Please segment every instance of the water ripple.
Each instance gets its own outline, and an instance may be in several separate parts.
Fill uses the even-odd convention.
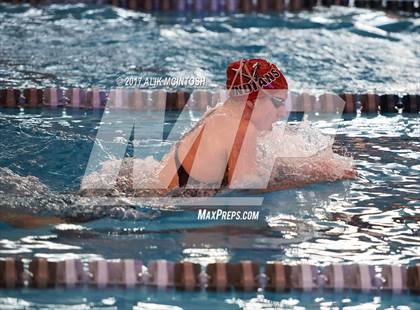
[[[174,14],[149,14],[108,7],[99,7],[84,5],[58,5],[37,7],[0,5],[0,40],[7,43],[0,47],[1,62],[0,77],[6,86],[20,87],[58,85],[65,86],[86,86],[115,87],[115,78],[122,74],[140,74],[150,76],[185,74],[199,73],[205,76],[210,86],[223,85],[226,65],[235,58],[246,57],[266,57],[280,66],[288,78],[293,89],[341,91],[417,92],[419,56],[418,20],[406,17],[391,17],[380,11],[376,12],[349,8],[317,8],[314,12],[274,15],[255,14],[248,16],[242,14],[215,16],[185,16]],[[154,68],[153,72],[141,68]]]

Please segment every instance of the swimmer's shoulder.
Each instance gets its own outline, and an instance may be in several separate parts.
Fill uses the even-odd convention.
[[[222,135],[226,137],[230,134],[234,135],[239,130],[243,131],[244,135],[246,129],[246,133],[256,136],[257,132],[255,127],[252,122],[248,122],[246,127],[242,126],[239,126],[241,119],[240,117],[234,117],[230,114],[225,112],[221,106],[219,109],[214,111],[208,118],[205,123],[208,130],[217,135]]]
[[[213,133],[218,134],[222,132],[226,132],[226,130],[230,128],[229,127],[231,122],[229,117],[224,111],[222,107],[220,107],[215,109],[215,110],[210,112],[205,122],[206,129]]]

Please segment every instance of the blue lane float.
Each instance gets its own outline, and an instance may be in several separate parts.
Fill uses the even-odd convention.
[[[28,262],[18,258],[8,258],[0,260],[0,288],[14,288],[29,287],[41,289],[48,288],[73,288],[78,287],[105,288],[109,287],[134,288],[143,286],[158,289],[190,291],[199,291],[204,290],[222,292],[233,290],[238,291],[256,291],[260,289],[276,292],[284,292],[292,290],[303,291],[327,290],[340,291],[350,290],[356,292],[386,291],[394,293],[401,293],[410,292],[414,294],[420,294],[420,264],[408,266],[397,265],[337,264],[318,266],[307,263],[287,264],[276,261],[261,265],[257,262],[247,260],[234,263],[217,262],[211,263],[206,266],[186,261],[176,262],[165,260],[152,260],[145,266],[142,261],[132,259],[110,260],[106,259],[83,262],[78,259],[69,259],[58,261],[50,261],[44,258],[35,258]]]

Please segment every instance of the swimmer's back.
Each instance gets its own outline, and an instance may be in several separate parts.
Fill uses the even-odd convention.
[[[208,112],[203,116],[204,118],[198,125],[182,138],[175,146],[165,159],[164,167],[161,172],[161,178],[166,184],[170,183],[178,168],[175,163],[175,151],[177,150],[180,162],[183,163],[188,153],[202,130],[198,148],[193,160],[193,164],[192,169],[186,169],[190,177],[200,182],[212,184],[221,182],[226,170],[227,163],[238,128],[240,119],[232,116],[223,106],[219,106]],[[187,158],[186,166],[191,167],[191,158]]]

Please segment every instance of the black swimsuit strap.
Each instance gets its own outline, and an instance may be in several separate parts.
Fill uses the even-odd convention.
[[[184,167],[179,158],[178,150],[178,146],[175,151],[175,155],[174,157],[176,166],[179,167],[177,171],[178,179],[178,186],[181,187],[185,187],[188,183],[189,179],[190,180],[195,183],[203,183],[191,177]],[[227,187],[229,184],[229,165],[227,162],[227,164],[221,184],[221,187]]]
[[[204,183],[197,180],[193,179],[190,175],[186,170],[184,166],[181,162],[179,158],[178,149],[179,151],[179,144],[176,148],[174,157],[175,161],[176,167],[178,167],[177,173],[178,177],[178,187],[185,187],[190,179],[191,180],[196,183]],[[191,148],[193,153],[193,162],[194,162],[197,149],[198,149],[198,143],[200,142],[202,134],[204,131],[204,125],[199,134],[193,143]],[[229,183],[229,163],[227,163],[221,185],[223,187],[227,187]],[[214,113],[217,110],[215,109],[208,113],[207,117]]]
[[[178,186],[181,187],[185,187],[187,184],[190,178],[192,179],[190,180],[194,180],[185,169],[183,165],[181,163],[179,159],[178,151],[178,147],[175,152],[175,162],[177,167],[179,167],[177,171],[178,179]]]
[[[183,163],[179,160],[179,153],[178,155],[179,146],[178,146],[175,151],[175,162],[178,168],[177,172],[178,178],[178,186],[181,187],[185,187],[190,179],[194,182],[198,182],[198,181],[192,178],[186,170]],[[193,143],[190,150],[186,157],[191,154],[192,158],[193,156],[192,160],[194,163],[196,153],[198,149],[198,145],[201,140],[201,137],[204,130],[204,125],[199,134]]]

